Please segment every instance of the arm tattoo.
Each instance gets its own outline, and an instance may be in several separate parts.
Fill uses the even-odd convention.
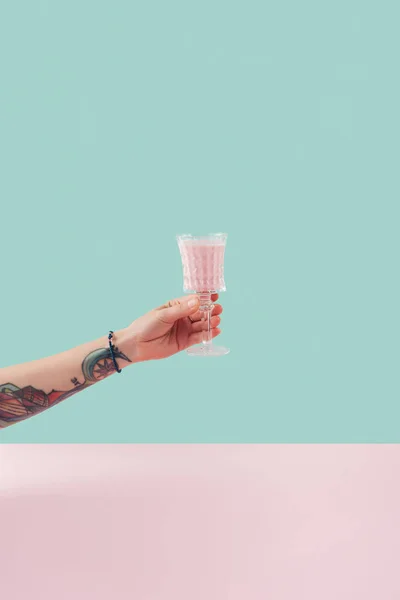
[[[0,429],[23,420],[57,404],[69,397],[112,374],[115,370],[114,364],[110,357],[109,348],[92,351],[83,361],[82,366],[83,382],[80,382],[75,376],[71,381],[73,387],[66,391],[62,391],[52,390],[49,394],[37,389],[32,386],[27,386],[20,388],[12,383],[0,384]],[[115,357],[128,362],[132,361],[115,347]]]

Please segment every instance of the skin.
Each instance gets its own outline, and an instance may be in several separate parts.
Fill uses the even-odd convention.
[[[116,372],[109,347],[108,335],[59,354],[27,363],[0,369],[0,429],[33,416],[98,382]],[[113,333],[112,341],[117,364],[121,370],[136,363],[167,358],[202,341],[202,331],[204,327],[199,309],[199,298],[194,295],[175,299],[153,310],[132,322],[129,326]],[[213,338],[219,335],[222,307],[216,303],[212,309],[211,330]],[[211,301],[216,302],[218,295],[214,294]]]
[[[134,343],[132,354],[136,352],[140,360],[146,360],[166,358],[202,341],[202,333],[203,325],[200,312],[198,309],[199,303],[197,295],[174,300],[146,314],[133,322],[127,329],[127,335]],[[219,326],[222,307],[218,304],[213,307],[213,315],[211,319],[211,325],[213,337],[217,336],[220,332]],[[213,303],[218,299],[218,293],[212,296]],[[195,303],[193,307],[188,306],[190,301]]]

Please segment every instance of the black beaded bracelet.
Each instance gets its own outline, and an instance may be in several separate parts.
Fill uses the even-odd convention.
[[[115,369],[117,373],[121,373],[121,369],[118,366],[117,361],[116,363],[115,352],[114,354],[115,349],[114,344],[113,346],[111,339],[112,341],[113,334],[114,332],[110,330],[108,337],[111,356]]]

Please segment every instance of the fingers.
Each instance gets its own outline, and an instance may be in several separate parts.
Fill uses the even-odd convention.
[[[159,311],[168,308],[170,308],[177,305],[183,305],[191,299],[197,298],[197,296],[195,295],[186,295],[188,296],[184,296],[174,299],[173,299],[158,307],[155,310]]]
[[[162,322],[172,324],[178,319],[189,316],[192,322],[196,322],[201,320],[201,314],[199,310],[199,296],[194,294],[192,295],[184,296],[170,301],[156,309],[157,315]],[[212,316],[219,316],[223,311],[221,304],[215,304],[212,310]],[[211,295],[212,302],[216,302],[220,295],[216,293]]]
[[[157,317],[162,322],[168,324],[172,324],[179,319],[190,316],[193,320],[193,314],[199,311],[199,299],[195,294],[171,301],[165,305],[156,310]]]
[[[189,337],[188,343],[188,347],[198,344],[202,343],[202,338],[203,334],[200,330],[200,332],[192,333]],[[220,328],[215,328],[211,330],[212,338],[214,338],[218,336],[221,332]]]
[[[215,316],[220,315],[223,311],[223,309],[221,305],[220,304],[216,304],[213,308],[212,312],[212,316]],[[201,313],[202,312],[198,311],[192,315],[191,314],[191,318],[192,322],[199,321],[201,320]]]
[[[203,331],[206,327],[206,322],[201,320],[193,322],[192,327],[192,332],[194,333]],[[222,319],[218,316],[212,316],[210,323],[212,329],[216,327],[220,324],[221,320]]]

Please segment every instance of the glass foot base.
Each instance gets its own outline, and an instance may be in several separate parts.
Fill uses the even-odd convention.
[[[220,356],[228,354],[231,351],[227,348],[222,346],[218,346],[213,344],[207,345],[202,344],[202,345],[193,346],[187,349],[187,353],[191,356],[202,356],[207,357],[216,356]]]

